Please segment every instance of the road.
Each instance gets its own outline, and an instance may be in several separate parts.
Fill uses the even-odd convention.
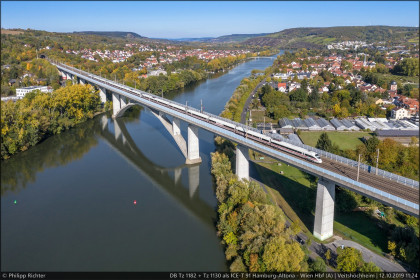
[[[332,253],[336,255],[337,248],[343,245],[345,247],[351,247],[361,251],[364,262],[372,262],[376,264],[382,270],[386,272],[405,272],[407,271],[404,267],[397,263],[390,260],[389,259],[374,253],[361,245],[353,241],[347,240],[336,240],[332,242],[324,245],[325,247],[330,249]]]
[[[241,118],[240,123],[245,124],[246,120],[246,114],[250,104],[253,98],[253,96],[261,86],[265,83],[265,79],[263,80],[262,80],[250,94],[246,101],[241,114]]]

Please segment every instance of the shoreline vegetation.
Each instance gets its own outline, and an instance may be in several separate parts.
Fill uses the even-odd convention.
[[[231,169],[231,163],[228,155],[233,156],[233,144],[219,137],[215,137],[217,151],[211,154],[212,167],[211,171],[216,183],[216,196],[218,200],[218,215],[217,232],[225,246],[225,255],[231,272],[272,272],[277,271],[292,272],[308,270],[307,256],[299,243],[292,238],[296,233],[285,225],[286,219],[282,210],[271,202],[268,196],[257,182],[240,181]]]
[[[58,89],[50,93],[43,93],[38,90],[29,93],[22,99],[15,102],[11,101],[1,102],[1,159],[6,160],[16,153],[24,151],[44,140],[50,136],[58,134],[92,118],[98,113],[104,112],[113,107],[107,102],[103,107],[98,93],[92,86],[75,84]]]
[[[225,247],[225,255],[231,272],[272,272],[279,271],[292,272],[309,270],[307,251],[292,237],[300,231],[299,227],[294,228],[286,227],[286,218],[284,212],[276,205],[272,201],[259,184],[253,181],[241,180],[232,172],[231,166],[234,162],[234,143],[219,137],[215,138],[216,151],[211,154],[211,172],[215,181],[218,204],[218,211],[217,233],[220,237]],[[253,76],[244,78],[231,97],[220,116],[239,121],[245,102],[249,95],[254,89],[269,73],[265,71],[264,75],[254,78]]]

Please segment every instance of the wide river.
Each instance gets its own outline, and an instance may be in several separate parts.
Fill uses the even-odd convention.
[[[215,150],[212,133],[199,129],[200,155],[203,161],[200,165],[186,167],[184,157],[165,128],[153,114],[144,108],[139,107],[115,122],[107,113],[59,135],[51,137],[36,146],[1,163],[1,271],[215,271],[228,271],[221,243],[215,228],[217,202],[210,172],[210,153]],[[253,69],[264,69],[274,63],[272,58],[255,58],[239,65],[223,75],[210,79],[169,97],[175,101],[199,108],[201,99],[205,111],[219,115],[235,89],[243,78],[249,76]],[[181,123],[181,130],[186,140],[186,123]]]

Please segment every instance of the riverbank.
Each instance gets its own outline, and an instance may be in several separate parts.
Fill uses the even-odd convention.
[[[10,101],[6,102],[1,102],[1,128],[2,132],[1,137],[1,159],[6,160],[16,153],[25,151],[51,136],[58,134],[94,117],[96,114],[105,112],[109,104],[102,108],[98,92],[95,92],[94,88],[88,85],[71,85],[54,91],[51,93],[32,92],[27,94],[24,98],[15,102]]]

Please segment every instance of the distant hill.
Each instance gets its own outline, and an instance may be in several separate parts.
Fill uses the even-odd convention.
[[[206,42],[212,39],[214,39],[214,37],[203,37],[199,38],[184,38],[170,39],[166,39],[168,40],[184,42]]]
[[[262,36],[269,34],[270,33],[261,33],[259,34],[237,34],[225,35],[218,37],[212,37],[192,38],[188,38],[170,39],[170,40],[186,42],[196,42],[217,43],[239,43],[255,37]]]
[[[263,36],[270,34],[268,33],[262,33],[258,34],[234,34],[221,36],[210,40],[209,41],[213,43],[238,43],[243,42],[251,38]]]
[[[365,41],[369,43],[377,41],[384,41],[403,42],[414,38],[418,38],[419,34],[419,29],[416,27],[403,27],[381,26],[344,26],[346,27],[304,28],[295,28],[282,30],[282,31],[248,39],[242,44],[254,46],[266,46],[286,48],[323,48],[324,46],[333,42],[352,40]]]
[[[120,38],[129,38],[127,39],[136,38],[147,38],[133,32],[112,31],[82,31],[80,32],[72,32],[78,34],[83,34],[96,35],[109,37]]]

